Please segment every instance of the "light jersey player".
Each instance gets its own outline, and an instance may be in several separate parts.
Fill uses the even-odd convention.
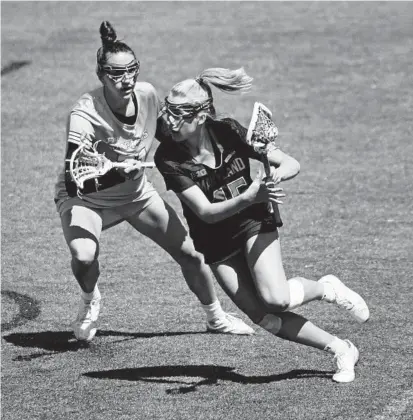
[[[101,177],[86,181],[83,189],[79,190],[70,175],[69,168],[70,156],[79,146],[83,142],[88,141],[95,146],[97,151],[106,155],[111,161],[132,161],[130,165],[139,167],[139,162],[145,161],[154,139],[157,117],[159,110],[159,102],[156,91],[151,84],[137,81],[131,92],[134,107],[138,112],[127,118],[117,115],[112,111],[105,98],[104,86],[83,95],[77,102],[71,111],[68,122],[68,144],[65,167],[65,171],[60,174],[57,186],[57,199],[61,199],[78,196],[84,203],[94,207],[105,209],[122,206],[128,204],[144,197],[149,198],[156,193],[147,181],[144,169],[134,171],[134,176],[130,176],[120,169],[110,171]],[[59,203],[60,211],[65,210],[67,206],[72,207],[73,202],[64,200]]]
[[[355,377],[354,367],[360,357],[357,348],[349,341],[338,338],[319,328],[303,317],[291,311],[313,300],[322,300],[336,304],[346,309],[360,322],[365,322],[369,317],[369,310],[363,299],[333,275],[324,276],[318,282],[301,277],[287,279],[283,267],[278,229],[282,224],[278,206],[285,194],[277,184],[297,176],[300,167],[297,161],[275,146],[267,155],[271,166],[271,179],[263,181],[261,173],[254,180],[250,176],[249,159],[261,159],[251,146],[246,145],[247,130],[233,118],[217,120],[210,84],[226,92],[246,91],[251,85],[252,79],[241,69],[235,70],[212,68],[203,71],[197,78],[184,80],[173,87],[165,100],[164,119],[159,119],[157,137],[163,139],[155,154],[155,162],[164,178],[166,187],[176,193],[181,202],[196,249],[204,254],[218,281],[231,299],[255,323],[276,336],[332,353],[337,363],[337,370],[332,379],[337,382],[352,382]],[[268,201],[274,204],[274,218],[267,210]]]
[[[116,39],[116,34],[110,23],[105,21],[100,26],[102,45],[97,54],[97,74],[103,86],[85,94],[76,102],[69,115],[67,126],[67,142],[65,164],[56,184],[55,201],[61,220],[64,236],[72,256],[71,266],[73,273],[81,288],[81,299],[78,314],[73,326],[75,336],[78,340],[91,341],[96,333],[96,323],[99,314],[101,297],[97,284],[99,276],[99,239],[102,231],[126,220],[133,228],[151,239],[171,255],[180,266],[184,277],[191,291],[195,293],[206,313],[207,329],[212,332],[249,335],[255,331],[240,319],[226,313],[222,309],[216,295],[211,271],[205,263],[201,254],[196,252],[186,229],[172,207],[162,200],[147,178],[142,164],[146,159],[154,138],[159,107],[159,102],[156,91],[149,83],[137,82],[140,65],[130,47]],[[72,153],[82,144],[88,144],[111,160],[131,164],[125,169],[113,169],[101,177],[85,181],[82,189],[78,188],[70,175],[69,164]],[[127,246],[132,247],[132,243],[128,241]]]

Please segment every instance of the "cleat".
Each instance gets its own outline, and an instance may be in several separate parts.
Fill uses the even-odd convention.
[[[225,317],[217,319],[213,321],[207,321],[207,331],[214,333],[230,334],[241,335],[250,335],[254,334],[254,330],[249,326],[241,319],[229,314],[225,314]]]
[[[335,353],[334,359],[337,364],[337,372],[333,375],[332,380],[339,383],[348,383],[354,381],[355,377],[354,367],[357,363],[359,359],[359,352],[357,348],[348,340],[343,340],[348,344],[348,349],[342,352]]]
[[[324,284],[327,283],[331,285],[334,290],[335,294],[335,298],[332,302],[336,303],[339,306],[349,311],[352,315],[358,322],[363,323],[368,320],[370,315],[368,307],[365,301],[360,295],[353,291],[349,288],[334,275],[326,275],[319,280],[319,282]]]
[[[99,290],[96,288],[98,296],[91,300],[87,300],[82,297],[79,306],[78,314],[76,320],[72,325],[74,334],[78,341],[83,341],[90,342],[94,337],[97,331],[95,324],[98,318],[100,310],[100,306],[101,296]]]

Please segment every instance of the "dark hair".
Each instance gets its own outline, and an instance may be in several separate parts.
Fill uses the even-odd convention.
[[[125,43],[117,39],[117,35],[115,30],[109,21],[103,21],[101,24],[99,29],[101,37],[102,45],[97,52],[97,73],[100,78],[102,72],[101,67],[107,63],[108,58],[108,54],[115,54],[119,52],[127,52],[132,54],[136,58],[134,51]]]

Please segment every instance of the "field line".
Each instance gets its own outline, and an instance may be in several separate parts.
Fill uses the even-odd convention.
[[[411,388],[404,392],[398,397],[391,400],[385,407],[382,414],[376,415],[373,420],[398,420],[400,417],[406,410],[408,406],[413,400],[413,389]]]

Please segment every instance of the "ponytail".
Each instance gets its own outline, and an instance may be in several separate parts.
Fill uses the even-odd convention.
[[[211,88],[213,86],[227,93],[247,92],[251,88],[253,79],[247,75],[243,68],[233,70],[222,68],[211,68],[203,70],[195,79],[186,79],[174,85],[169,94],[186,100],[178,107],[182,109],[186,107],[193,109],[201,110],[209,114],[212,118],[216,119],[216,111],[213,102],[213,98]]]
[[[211,68],[203,70],[195,79],[201,86],[210,84],[222,91],[229,93],[234,93],[238,91],[245,92],[251,88],[253,79],[245,73],[245,71],[242,67],[238,69],[233,70],[222,68]]]

